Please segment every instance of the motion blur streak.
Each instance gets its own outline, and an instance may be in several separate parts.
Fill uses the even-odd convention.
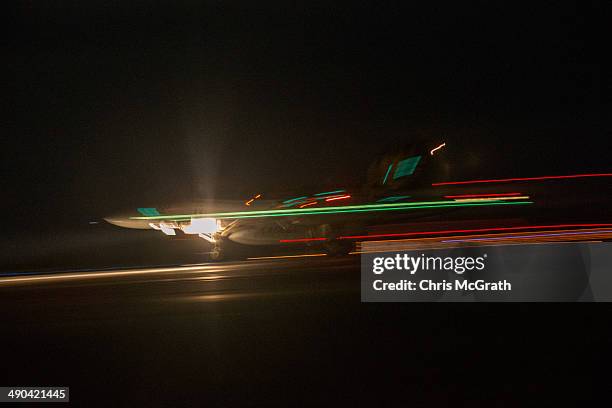
[[[181,267],[163,268],[151,268],[135,270],[125,271],[94,272],[82,273],[60,273],[52,275],[25,277],[13,277],[0,279],[0,284],[6,284],[49,281],[59,280],[60,281],[73,279],[92,278],[102,278],[124,276],[146,275],[151,274],[190,271],[200,271],[204,269],[212,267],[213,266],[179,266]]]
[[[535,177],[519,178],[497,179],[474,180],[468,181],[442,182],[432,183],[432,186],[451,185],[471,184],[482,183],[496,183],[501,182],[524,181],[546,180],[557,179],[570,179],[574,178],[597,177],[612,177],[612,173],[595,173],[591,174],[578,174],[574,175],[552,176],[543,176]]]
[[[405,239],[395,240],[365,241],[358,244],[355,253],[370,253],[412,250],[437,249],[446,249],[456,247],[460,244],[467,244],[472,241],[476,244],[483,246],[513,244],[530,244],[559,243],[580,241],[585,242],[599,242],[612,239],[612,230],[606,229],[588,229],[579,231],[575,230],[564,230],[548,231],[545,235],[541,231],[529,233],[524,232],[520,235],[512,235],[490,234],[459,236],[451,236]]]
[[[488,202],[500,200],[502,201],[505,200],[515,200],[528,199],[531,197],[527,196],[513,196],[511,197],[486,197],[470,198],[466,198],[454,199],[454,201],[459,202]]]
[[[249,200],[245,202],[246,207],[247,206],[250,206],[254,201],[260,198],[261,198],[262,195],[261,194],[257,194]]]
[[[493,197],[518,196],[522,194],[518,192],[514,192],[510,193],[505,193],[483,194],[475,194],[453,195],[448,195],[444,196],[444,198],[453,199],[472,198]]]
[[[350,198],[352,196],[348,195],[345,195],[337,197],[332,197],[325,199],[326,202],[339,200],[346,199]]]
[[[485,203],[459,203],[456,201],[434,201],[403,203],[377,204],[371,204],[344,206],[339,206],[320,208],[314,208],[305,210],[301,209],[271,210],[254,211],[226,212],[222,213],[180,214],[150,217],[130,217],[130,219],[141,220],[158,220],[162,219],[171,220],[189,220],[193,218],[215,218],[219,219],[230,218],[246,218],[276,216],[305,215],[313,214],[357,212],[383,210],[392,210],[417,208],[438,208],[464,206],[495,205],[526,204],[533,204],[530,201],[509,203],[500,201],[498,202],[492,201]]]
[[[290,239],[282,239],[278,241],[282,243],[302,242],[324,241],[328,239],[323,237],[319,237],[317,238],[310,238]]]
[[[387,180],[393,166],[393,164],[390,164],[387,170],[383,180],[382,184],[385,184]]]
[[[345,236],[338,237],[338,239],[360,239],[377,238],[394,237],[411,236],[426,235],[449,234],[472,233],[503,231],[538,229],[549,229],[572,228],[606,227],[612,227],[612,224],[608,223],[600,223],[598,224],[563,224],[549,225],[527,226],[503,227],[499,227],[476,229],[449,230],[433,231],[410,232],[404,233],[382,234],[365,235]]]
[[[513,235],[493,237],[474,238],[464,239],[458,239],[442,241],[450,243],[455,242],[473,242],[484,241],[499,240],[530,239],[546,237],[560,237],[597,234],[604,238],[609,237],[610,233],[612,233],[612,230],[599,230],[597,231],[582,231],[560,232],[544,234],[522,235]]]
[[[446,143],[443,143],[441,144],[435,148],[430,151],[430,155],[434,155],[435,152],[440,149],[446,146]]]
[[[393,243],[410,242],[414,243],[425,242],[435,242],[440,243],[445,242],[449,242],[454,239],[461,240],[472,238],[479,238],[498,237],[503,236],[500,234],[471,234],[467,235],[456,235],[422,238],[402,239],[390,240],[366,241],[370,243]],[[602,228],[591,228],[587,229],[568,229],[562,230],[540,231],[515,233],[527,236],[533,236],[540,235],[543,233],[553,233],[596,232],[603,232],[608,231],[608,229]],[[508,237],[512,237],[512,235],[505,235]],[[530,235],[524,235],[529,233]]]
[[[253,260],[272,259],[279,259],[294,258],[313,257],[317,257],[326,256],[328,255],[324,253],[321,253],[317,254],[306,254],[292,255],[274,256],[256,257],[246,258],[249,260]]]
[[[319,196],[323,196],[335,194],[342,193],[346,191],[347,190],[341,189],[333,191],[325,192],[315,194],[313,195],[317,197]]]
[[[309,198],[306,196],[300,196],[302,197],[298,197],[290,199],[283,201],[283,204],[286,204],[296,202],[305,199]]]
[[[459,247],[461,245],[444,243],[437,242],[438,245],[420,246],[407,246],[407,245],[391,247],[392,246],[383,246],[377,249],[368,248],[367,250],[361,250],[349,253],[353,255],[378,253],[423,250],[434,250],[443,249],[447,250],[451,248]],[[532,242],[516,241],[495,241],[488,243],[482,243],[478,246],[487,247],[496,247],[516,245],[549,245],[553,244],[558,245],[562,244],[575,245],[578,243],[601,243],[601,240],[580,240],[579,242],[573,241],[551,240],[553,241],[536,241]]]
[[[426,208],[440,208],[461,207],[484,206],[509,205],[534,204],[532,201],[503,202],[497,201],[488,201],[486,202],[454,202],[454,204],[432,205],[402,206],[395,206],[384,208],[374,208],[358,209],[344,210],[320,211],[314,212],[317,210],[326,210],[324,209],[301,210],[302,212],[286,214],[276,214],[274,213],[262,215],[227,216],[218,216],[217,218],[223,219],[228,218],[236,219],[249,218],[277,217],[301,215],[321,215],[334,214],[351,213],[372,212],[389,211],[416,210]]]

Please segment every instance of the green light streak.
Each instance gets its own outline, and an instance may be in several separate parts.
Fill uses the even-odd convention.
[[[150,220],[158,220],[162,219],[178,221],[183,220],[189,220],[192,218],[206,218],[227,219],[256,218],[286,216],[309,215],[319,215],[349,213],[384,211],[405,210],[429,208],[466,207],[498,205],[510,205],[531,204],[534,202],[528,201],[519,201],[509,202],[505,201],[473,202],[440,201],[436,202],[406,203],[380,204],[350,206],[306,209],[276,210],[262,211],[253,211],[226,213],[194,214],[151,217],[131,217],[131,219]]]
[[[283,201],[282,203],[284,204],[291,203],[308,198],[308,196],[303,196],[301,197],[294,198],[287,200]]]
[[[391,202],[398,201],[403,199],[410,198],[410,196],[389,196],[391,197],[387,197],[377,200],[377,202]]]
[[[134,219],[173,219],[177,217],[185,218],[202,217],[225,216],[238,215],[249,215],[277,213],[289,214],[306,211],[313,212],[323,212],[339,210],[370,208],[379,208],[393,206],[403,206],[407,207],[421,205],[453,204],[458,202],[454,200],[440,200],[438,201],[412,202],[408,203],[371,204],[344,206],[323,207],[308,209],[278,209],[266,210],[248,211],[228,212],[209,214],[191,214],[169,215],[153,217],[131,217]]]
[[[347,190],[341,189],[333,191],[325,192],[314,194],[314,196],[323,196],[328,195],[345,192]]]
[[[277,217],[282,216],[313,215],[320,215],[335,214],[350,213],[373,212],[387,211],[408,210],[426,208],[435,208],[458,207],[466,207],[490,205],[503,205],[526,204],[530,204],[534,202],[505,202],[488,203],[462,203],[455,205],[448,204],[444,205],[426,205],[408,208],[404,207],[392,207],[382,208],[366,209],[344,210],[338,210],[318,213],[306,212],[290,214],[249,215],[228,217],[217,217],[220,219],[224,219],[229,218],[233,219],[252,218]]]
[[[384,178],[383,180],[383,184],[385,184],[393,166],[393,162],[392,164],[390,164],[388,168]]]

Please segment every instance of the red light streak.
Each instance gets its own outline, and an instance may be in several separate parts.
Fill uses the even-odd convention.
[[[512,192],[514,193],[506,193],[484,194],[476,194],[454,195],[449,195],[443,197],[445,198],[453,199],[460,198],[468,198],[495,197],[516,196],[520,195],[522,193],[516,192]]]
[[[588,227],[610,227],[612,224],[608,223],[604,223],[602,224],[563,224],[551,225],[529,226],[505,227],[500,227],[477,229],[448,230],[434,231],[427,231],[404,233],[381,234],[371,235],[339,236],[338,239],[362,239],[375,238],[396,237],[443,234],[468,233],[488,232],[499,231],[508,231],[521,230],[536,229],[559,228],[570,228],[577,227],[575,228]]]
[[[473,184],[478,183],[493,183],[500,182],[523,181],[545,180],[558,179],[571,179],[575,178],[596,177],[612,177],[612,173],[594,173],[592,174],[578,174],[574,175],[552,176],[544,176],[534,177],[518,178],[498,179],[494,179],[474,180],[466,181],[444,182],[432,183],[432,186],[449,185]]]
[[[315,200],[314,202],[310,202],[299,206],[299,208],[303,208],[308,206],[317,204],[317,203]]]
[[[338,200],[350,198],[352,196],[348,195],[343,195],[345,196],[333,197],[325,199],[326,202]]]

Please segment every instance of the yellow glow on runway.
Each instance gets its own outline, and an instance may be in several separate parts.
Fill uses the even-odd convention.
[[[8,277],[0,279],[0,284],[9,284],[23,282],[34,282],[57,281],[86,278],[99,278],[123,276],[132,276],[174,272],[181,272],[197,270],[201,270],[206,267],[200,266],[187,267],[181,266],[180,267],[164,268],[152,268],[124,271],[93,272],[67,273],[60,273],[51,275],[20,277]]]
[[[273,259],[275,259],[294,258],[309,257],[317,257],[324,256],[328,255],[324,253],[321,253],[317,254],[307,254],[295,255],[275,256],[256,257],[246,258],[249,260]]]
[[[553,243],[598,242],[612,240],[612,228],[598,228],[564,229],[555,229],[540,231],[459,235],[451,235],[435,237],[363,241],[358,243],[351,255],[408,250],[442,249],[467,246],[488,246],[538,244]],[[253,263],[209,263],[133,269],[119,269],[103,271],[79,272],[61,272],[38,275],[25,275],[0,277],[0,286],[6,286],[33,283],[46,283],[108,278],[113,279],[125,277],[167,274],[181,274],[180,279],[188,279],[187,276],[195,274],[213,274],[196,279],[203,281],[212,281],[223,279],[224,273],[241,274],[243,270],[251,268]],[[312,254],[301,254],[253,257],[247,259],[252,261],[265,260],[324,257],[327,253],[316,253]]]

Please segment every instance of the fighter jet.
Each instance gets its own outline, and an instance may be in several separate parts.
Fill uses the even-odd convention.
[[[307,247],[332,255],[347,254],[354,250],[354,243],[373,238],[392,238],[412,236],[434,236],[450,232],[464,234],[476,231],[535,230],[542,226],[603,225],[611,221],[609,211],[611,173],[587,174],[498,179],[450,180],[453,165],[445,155],[448,147],[443,143],[415,144],[381,157],[369,167],[366,179],[361,186],[338,187],[322,191],[302,192],[291,197],[273,199],[260,192],[240,202],[208,200],[180,208],[137,208],[138,214],[105,218],[109,222],[120,227],[153,229],[170,236],[185,234],[200,238],[209,246],[209,257],[213,260],[235,259],[270,253],[286,248]],[[607,194],[593,195],[598,186],[607,186]],[[585,208],[585,197],[590,205]]]

